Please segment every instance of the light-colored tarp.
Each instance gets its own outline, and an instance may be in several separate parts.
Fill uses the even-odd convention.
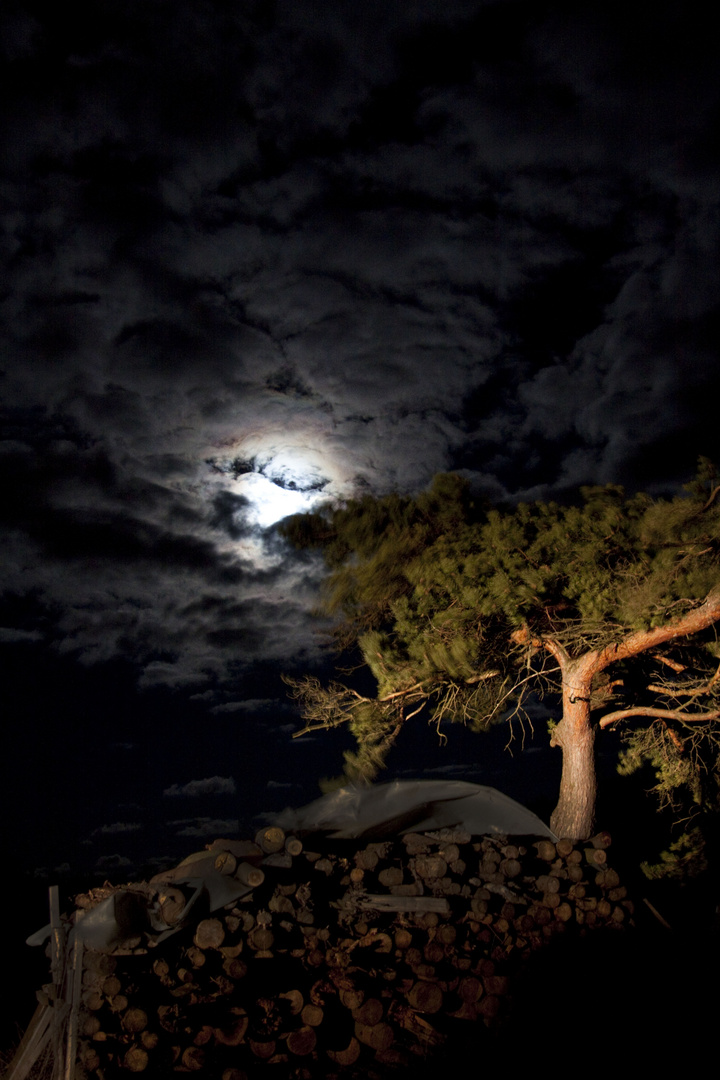
[[[287,832],[325,831],[335,838],[389,837],[411,831],[429,831],[445,828],[461,827],[473,835],[529,835],[557,839],[541,819],[519,803],[493,788],[462,781],[424,780],[397,780],[367,787],[349,786],[336,790],[304,807],[285,810],[276,821]]]
[[[70,935],[71,947],[76,936],[82,940],[85,947],[100,951],[111,951],[143,933],[156,945],[175,933],[190,922],[250,894],[253,888],[233,878],[218,873],[214,868],[215,853],[201,852],[165,875],[160,874],[153,880],[157,886],[145,885],[145,894],[137,888],[120,888],[92,909],[86,912],[73,928]],[[170,927],[163,919],[157,895],[161,881],[166,881],[175,887],[185,896],[186,904]],[[49,937],[52,929],[49,924],[27,938],[27,945],[42,945]]]

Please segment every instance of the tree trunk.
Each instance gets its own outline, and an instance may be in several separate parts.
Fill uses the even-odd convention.
[[[583,671],[581,663],[569,663],[563,673],[563,718],[553,733],[551,744],[562,748],[563,758],[559,800],[550,820],[550,827],[557,836],[586,840],[593,832],[597,788],[594,755],[594,732],[590,716],[590,699],[592,672]]]

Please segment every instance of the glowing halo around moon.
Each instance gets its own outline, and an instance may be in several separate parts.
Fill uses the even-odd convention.
[[[309,511],[322,504],[351,495],[353,486],[346,469],[340,465],[335,455],[317,431],[285,433],[275,430],[227,440],[220,455],[216,455],[211,459],[216,471],[233,478],[229,485],[234,493],[242,497],[245,503],[239,514],[250,527],[264,531],[290,515]]]

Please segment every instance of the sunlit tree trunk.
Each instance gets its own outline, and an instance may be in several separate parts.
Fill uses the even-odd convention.
[[[560,746],[563,756],[559,800],[550,820],[551,829],[557,836],[584,840],[593,834],[597,788],[594,752],[595,732],[591,723],[590,700],[593,673],[589,668],[586,656],[579,661],[566,661],[561,665],[563,669],[563,718],[554,730],[551,745]]]
[[[561,670],[563,706],[562,720],[554,730],[551,744],[562,748],[563,760],[559,800],[549,823],[557,836],[584,839],[592,835],[597,791],[594,756],[594,729],[591,722],[590,701],[594,678],[613,663],[636,656],[651,649],[702,631],[720,620],[720,588],[714,588],[701,605],[660,626],[633,632],[617,641],[572,660],[563,646],[554,638],[539,638],[536,642],[554,656]],[[605,720],[637,715],[640,710],[628,709],[610,714]],[[672,710],[652,710],[652,715],[674,715]],[[530,641],[529,635],[515,635],[515,641]],[[711,710],[706,717],[714,718]]]

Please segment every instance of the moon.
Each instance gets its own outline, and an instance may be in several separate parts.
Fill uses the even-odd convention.
[[[238,509],[238,522],[250,527],[255,536],[246,535],[240,544],[244,547],[263,546],[262,534],[290,515],[311,511],[322,504],[334,503],[352,495],[355,486],[351,469],[336,446],[330,445],[320,432],[311,428],[282,431],[275,427],[224,440],[220,454],[216,449],[204,460],[211,465],[218,484],[242,497],[242,509]]]
[[[322,500],[322,493],[316,490],[301,490],[282,486],[262,473],[251,473],[241,478],[237,490],[249,500],[248,517],[251,522],[263,529],[269,528],[282,519],[293,514],[309,511]]]

